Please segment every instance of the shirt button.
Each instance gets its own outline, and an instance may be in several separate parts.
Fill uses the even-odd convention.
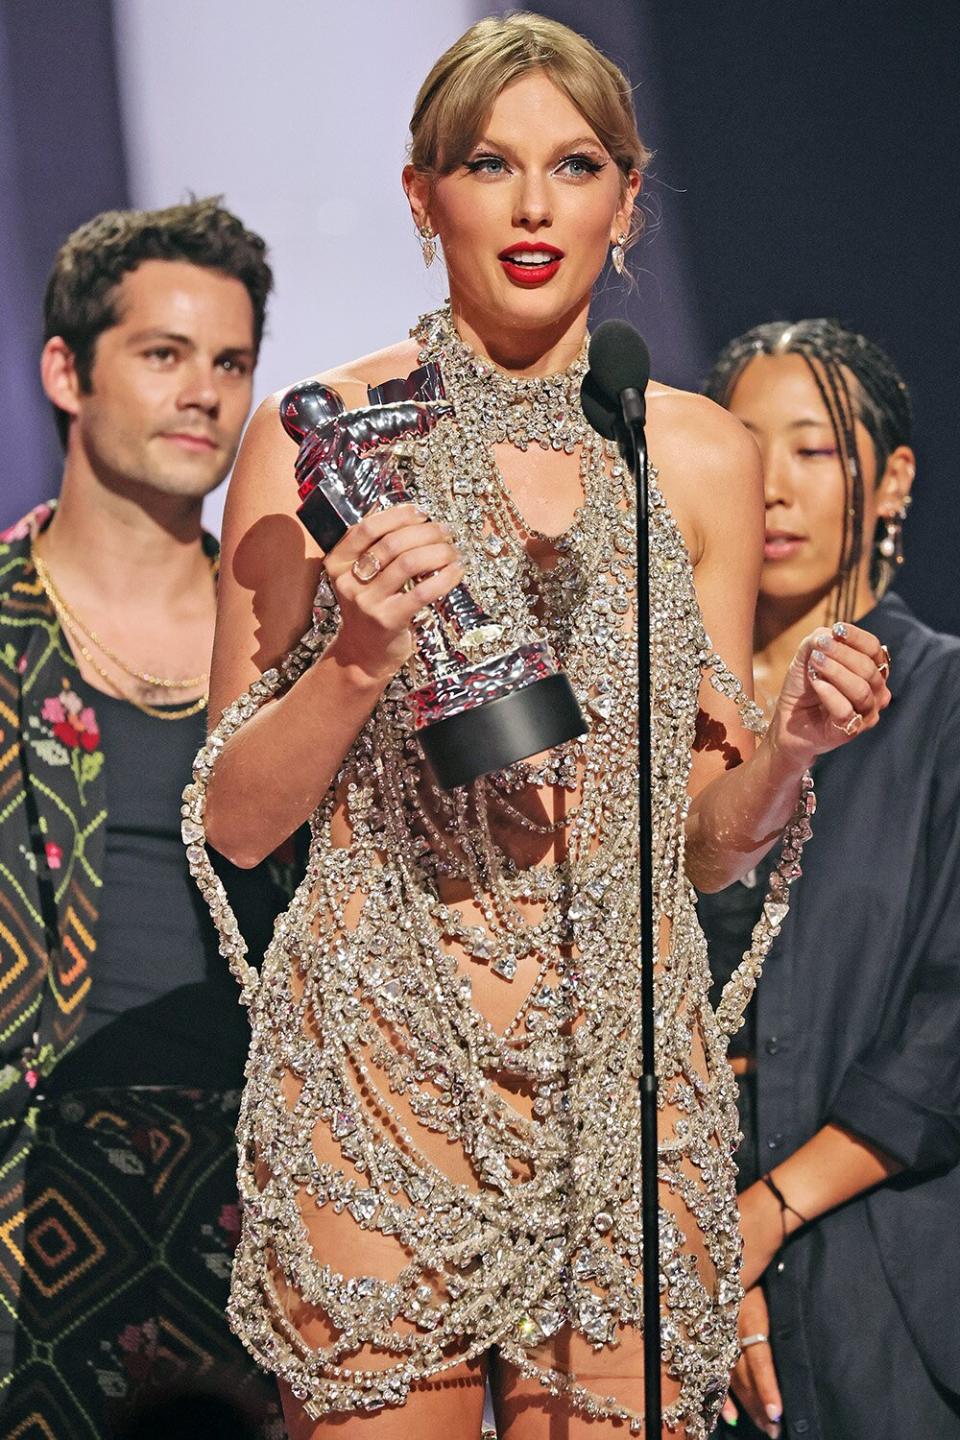
[[[772,1056],[777,1054],[780,1048],[780,1042],[777,1036],[770,1036],[765,1043],[765,1049],[768,1054]]]
[[[809,1422],[802,1418],[794,1421],[790,1424],[789,1428],[792,1434],[802,1435],[807,1433],[809,1429]]]
[[[780,1132],[776,1132],[767,1140],[767,1148],[771,1150],[777,1150],[783,1145],[784,1135]]]

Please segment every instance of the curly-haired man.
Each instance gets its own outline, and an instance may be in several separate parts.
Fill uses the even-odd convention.
[[[244,1022],[187,873],[180,837],[180,793],[205,730],[207,678],[215,617],[216,544],[201,530],[201,502],[230,469],[248,412],[271,278],[263,241],[213,198],[154,212],[108,212],[72,233],[57,255],[47,290],[41,374],[66,453],[60,495],[0,536],[0,1298],[1,1432],[70,1435],[113,1435],[149,1397],[198,1382],[252,1396],[258,1384],[222,1316],[237,1216],[232,1133],[246,1044]],[[277,871],[244,874],[239,897],[263,932],[277,906]]]

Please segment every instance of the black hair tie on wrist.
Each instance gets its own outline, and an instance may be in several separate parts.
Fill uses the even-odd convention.
[[[809,1223],[808,1219],[804,1216],[790,1204],[770,1174],[760,1176],[761,1181],[777,1200],[780,1208],[782,1233],[781,1245],[787,1240],[786,1222],[786,1212],[790,1212],[799,1220],[802,1225]]]

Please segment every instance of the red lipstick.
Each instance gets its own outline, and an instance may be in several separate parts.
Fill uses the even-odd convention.
[[[499,253],[498,257],[505,273],[511,281],[524,287],[535,287],[546,283],[555,276],[564,257],[564,252],[556,247],[545,242],[525,240],[505,248]]]

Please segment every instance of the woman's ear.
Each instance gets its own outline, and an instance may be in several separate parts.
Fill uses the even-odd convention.
[[[430,220],[429,209],[432,177],[411,164],[407,164],[402,171],[402,183],[409,203],[415,226],[419,232],[435,233]]]
[[[916,471],[916,460],[914,452],[909,446],[900,445],[887,458],[883,474],[877,487],[876,509],[878,515],[884,518],[891,518],[901,512],[909,498]]]
[[[629,175],[614,220],[611,236],[611,243],[617,243],[619,235],[630,235],[631,221],[635,203],[642,187],[642,177],[638,171],[632,170]]]

